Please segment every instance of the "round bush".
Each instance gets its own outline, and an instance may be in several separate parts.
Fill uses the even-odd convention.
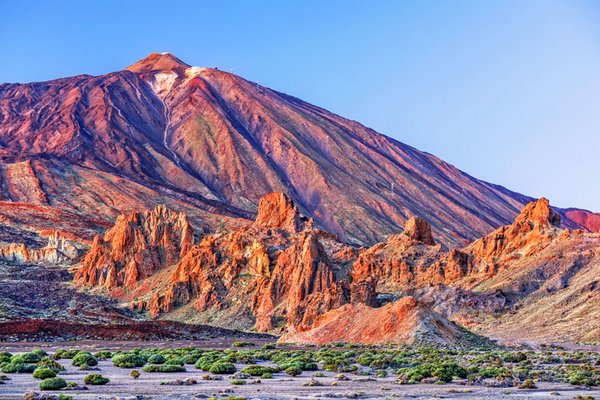
[[[167,360],[165,357],[159,354],[154,354],[148,358],[148,363],[153,364],[164,364]]]
[[[64,371],[65,369],[62,365],[53,359],[49,357],[45,357],[35,365],[39,368],[46,368],[52,370],[57,373],[61,371]]]
[[[110,359],[112,356],[112,352],[111,352],[107,350],[103,350],[96,352],[94,355],[96,359],[107,360],[105,359]]]
[[[47,352],[40,348],[37,348],[32,350],[32,353],[38,354],[40,357],[44,357],[48,355]]]
[[[36,364],[6,364],[2,369],[3,374],[4,373],[33,373],[36,368],[37,368]]]
[[[252,376],[261,376],[265,374],[271,374],[275,372],[273,368],[266,366],[253,365],[243,368],[241,372]]]
[[[98,362],[95,357],[90,354],[91,353],[89,353],[83,352],[79,353],[73,358],[72,363],[73,366],[80,366],[80,367],[84,365],[91,366],[95,366],[99,363]]]
[[[297,367],[293,366],[286,369],[285,370],[286,373],[291,376],[297,376],[301,374],[303,370]]]
[[[11,357],[10,362],[13,364],[26,364],[31,363],[35,364],[41,360],[41,356],[35,353],[31,352],[30,353],[26,353],[15,355]]]
[[[185,367],[177,365],[157,364],[148,364],[150,365],[146,365],[143,369],[144,372],[152,373],[156,373],[160,372],[167,373],[184,372],[186,371]]]
[[[161,372],[171,373],[180,372],[185,372],[186,370],[184,366],[176,365],[170,365],[164,364],[166,365],[162,365],[162,370]]]
[[[12,354],[8,352],[3,351],[1,352],[0,353],[0,363],[10,362],[11,357],[13,356]]]
[[[50,369],[46,368],[39,368],[34,371],[33,376],[34,378],[39,379],[45,379],[52,378],[56,377],[56,372]]]
[[[102,376],[102,375],[94,373],[95,374],[90,374],[86,376],[85,375],[84,382],[85,384],[94,385],[103,385],[111,381],[107,378]]]
[[[42,381],[39,386],[41,390],[59,390],[64,388],[67,387],[67,383],[64,379],[60,378],[49,378]]]
[[[61,350],[57,350],[53,355],[53,359],[71,359],[76,356],[79,352],[79,350],[73,350],[59,349]]]
[[[134,379],[138,379],[140,375],[139,371],[135,370],[132,370],[130,374],[130,376]]]
[[[183,366],[185,363],[185,358],[183,357],[176,357],[168,359],[165,363],[167,365],[178,365]]]
[[[236,368],[234,364],[229,362],[219,361],[220,362],[216,362],[209,368],[209,372],[213,373],[214,374],[231,374],[236,372]]]
[[[204,355],[199,358],[195,364],[195,368],[200,369],[204,371],[208,371],[213,364],[218,361],[219,361],[220,357],[217,355]]]
[[[143,367],[146,363],[146,359],[142,356],[136,354],[130,353],[125,353],[123,354],[117,354],[112,357],[112,361],[115,366],[123,368],[130,368]]]

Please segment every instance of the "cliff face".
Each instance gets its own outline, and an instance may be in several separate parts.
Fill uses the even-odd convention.
[[[8,261],[15,262],[20,264],[39,263],[62,264],[69,264],[77,259],[79,251],[75,244],[69,239],[64,237],[58,232],[52,232],[48,237],[48,242],[46,246],[39,248],[33,248],[23,243],[11,243],[4,245],[0,245],[0,257]]]
[[[91,286],[101,285],[110,288],[135,285],[139,281],[178,261],[190,248],[194,240],[194,233],[186,215],[182,213],[176,213],[163,206],[158,206],[153,210],[142,213],[134,212],[119,217],[114,226],[103,235],[95,237],[91,247],[83,259],[81,267],[75,276],[74,280]]]

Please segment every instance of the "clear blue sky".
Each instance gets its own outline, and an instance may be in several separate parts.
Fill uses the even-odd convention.
[[[0,82],[37,81],[84,73],[99,74],[121,69],[154,51],[170,51],[191,65],[219,67],[295,96],[362,123],[399,140],[436,155],[475,176],[532,196],[547,196],[554,205],[600,210],[600,1],[520,1],[228,1],[119,1],[42,1],[3,2],[0,29]]]

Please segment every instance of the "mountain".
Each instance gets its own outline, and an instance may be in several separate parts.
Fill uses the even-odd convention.
[[[100,76],[83,75],[37,83],[0,85],[0,215],[8,216],[1,222],[24,242],[37,240],[37,233],[50,228],[77,237],[89,244],[93,236],[106,230],[118,215],[164,205],[178,212],[184,212],[199,232],[242,226],[255,218],[260,197],[274,191],[287,193],[305,215],[314,219],[316,225],[338,235],[346,243],[373,244],[401,230],[409,217],[418,216],[428,221],[437,240],[446,246],[459,246],[511,221],[531,198],[471,177],[439,159],[316,106],[217,69],[192,67],[168,53],[153,54],[123,70]],[[560,211],[566,227],[596,227],[597,216],[582,210]]]

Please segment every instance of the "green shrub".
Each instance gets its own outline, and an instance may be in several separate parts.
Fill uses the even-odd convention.
[[[588,371],[580,370],[571,372],[566,376],[570,384],[573,385],[595,386],[597,383],[595,377]]]
[[[40,357],[44,357],[48,355],[47,352],[40,348],[37,348],[32,350],[32,353],[38,354]]]
[[[86,376],[85,375],[84,382],[85,384],[94,385],[103,385],[111,381],[107,378],[102,376],[101,374],[94,373]]]
[[[2,369],[3,374],[4,373],[33,373],[36,368],[37,368],[36,364],[14,364],[10,363],[5,365]]]
[[[134,379],[138,379],[140,375],[139,371],[135,370],[132,370],[130,374],[130,376]]]
[[[179,365],[155,364],[149,364],[149,365],[144,366],[143,371],[150,373],[155,373],[162,372],[167,373],[184,372],[186,371],[185,367]]]
[[[96,359],[104,360],[112,358],[113,353],[110,351],[106,350],[103,350],[96,352],[94,355]]]
[[[75,366],[80,366],[80,367],[85,365],[90,366],[95,366],[99,363],[98,362],[94,356],[87,352],[79,352],[72,360],[72,365]]]
[[[56,377],[56,372],[50,369],[46,368],[39,368],[34,371],[33,376],[34,378],[39,379],[43,379],[52,378]]]
[[[265,374],[271,374],[275,372],[276,371],[272,368],[267,366],[252,365],[247,367],[246,367],[240,372],[253,376],[261,376]]]
[[[112,360],[113,364],[118,367],[125,368],[130,368],[143,367],[146,363],[146,359],[142,356],[136,354],[130,353],[123,353],[121,354],[113,355]]]
[[[195,368],[200,369],[204,371],[208,371],[213,364],[221,359],[221,355],[214,353],[208,353],[204,355],[203,355],[197,360],[195,364]]]
[[[185,358],[183,357],[175,357],[167,360],[166,360],[165,364],[168,365],[178,365],[182,366],[185,365]]]
[[[42,381],[39,386],[41,390],[59,390],[64,388],[67,387],[67,383],[64,379],[54,377],[56,378],[49,378]]]
[[[148,363],[153,364],[164,364],[167,360],[165,357],[159,354],[154,354],[148,358]]]
[[[286,373],[291,376],[297,376],[301,374],[303,370],[295,366],[291,366],[286,369],[285,370]]]
[[[41,360],[41,356],[35,353],[31,352],[27,353],[25,353],[12,356],[10,360],[11,364],[33,364],[37,363]]]
[[[215,362],[209,369],[209,373],[210,372],[214,374],[231,374],[236,372],[236,368],[234,364],[229,362],[221,361],[217,361],[219,362]]]
[[[49,357],[45,357],[35,365],[39,368],[47,368],[52,370],[56,372],[64,371],[65,369],[62,365],[53,359]]]
[[[10,353],[5,351],[1,351],[0,354],[0,364],[7,362],[10,362],[10,360],[13,355]]]
[[[246,384],[246,380],[242,379],[235,379],[230,381],[230,383],[233,385],[244,385]]]
[[[72,350],[60,349],[53,354],[53,358],[56,359],[71,359],[76,356],[79,352],[79,350]]]
[[[455,363],[443,363],[436,366],[431,375],[443,382],[447,383],[452,381],[455,376],[463,379],[467,377],[467,370],[461,367]]]
[[[505,362],[514,363],[518,363],[527,360],[527,355],[522,352],[517,352],[515,353],[509,353],[505,355],[504,356],[504,360]]]

